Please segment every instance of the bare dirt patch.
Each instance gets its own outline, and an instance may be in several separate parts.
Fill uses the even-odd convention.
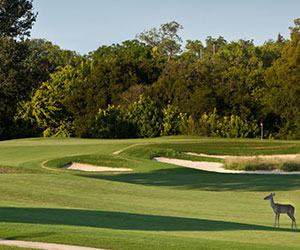
[[[64,169],[73,170],[77,170],[89,172],[125,172],[132,171],[132,169],[126,168],[120,168],[101,166],[96,166],[91,164],[81,163],[71,162],[73,163],[69,163],[64,166]]]

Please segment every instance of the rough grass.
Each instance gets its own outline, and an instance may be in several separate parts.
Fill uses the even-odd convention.
[[[252,171],[261,170],[278,170],[288,172],[296,171],[300,171],[300,157],[298,157],[294,159],[284,159],[279,157],[269,158],[264,158],[262,155],[261,157],[257,156],[258,157],[232,157],[225,159],[225,168],[227,169],[240,170]]]
[[[30,169],[26,169],[18,167],[1,166],[0,164],[0,174],[10,174],[27,173],[32,173],[37,172]]]
[[[150,160],[152,152],[164,150],[180,152],[192,152],[212,154],[245,155],[299,153],[300,149],[300,141],[270,141],[223,139],[213,139],[194,137],[167,137],[144,140],[96,140],[74,139],[31,139],[4,141],[0,143],[0,165],[20,168],[33,173],[0,174],[0,238],[70,244],[118,250],[129,249],[240,249],[300,249],[299,232],[290,231],[290,221],[287,216],[280,216],[281,229],[273,230],[274,214],[268,203],[262,199],[271,192],[276,192],[276,202],[293,204],[296,208],[296,219],[300,201],[300,176],[267,176],[224,174],[213,173],[183,168]],[[129,173],[83,173],[60,170],[60,165],[74,159],[114,166],[125,166],[135,170]],[[112,154],[121,150],[121,154]]]

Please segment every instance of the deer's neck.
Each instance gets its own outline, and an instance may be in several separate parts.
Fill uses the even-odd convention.
[[[273,196],[270,200],[270,204],[273,209],[275,208],[275,204],[273,198]]]

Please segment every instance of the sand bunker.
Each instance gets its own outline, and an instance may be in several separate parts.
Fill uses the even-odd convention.
[[[285,172],[278,170],[267,171],[263,170],[252,171],[234,170],[225,169],[223,163],[214,162],[196,161],[185,160],[168,158],[164,157],[155,157],[154,160],[161,162],[189,168],[206,171],[212,172],[223,173],[247,174],[274,174],[291,175],[300,174],[300,172]]]
[[[53,250],[105,250],[103,249],[96,248],[84,247],[76,246],[60,244],[51,243],[33,242],[26,241],[10,240],[1,240],[0,238],[0,245],[12,246],[26,248],[36,249]]]
[[[109,167],[90,165],[92,164],[80,163],[73,162],[65,165],[64,168],[70,170],[77,170],[91,172],[125,172],[132,171],[132,169],[126,168],[121,168]]]

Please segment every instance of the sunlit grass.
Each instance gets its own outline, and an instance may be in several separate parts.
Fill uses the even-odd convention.
[[[65,139],[26,139],[0,142],[0,165],[5,166],[5,173],[0,174],[0,238],[70,244],[111,249],[255,249],[300,249],[300,240],[297,232],[291,232],[289,218],[281,216],[281,230],[273,230],[274,215],[268,204],[262,198],[270,192],[276,192],[276,202],[293,204],[296,208],[296,219],[300,197],[300,176],[261,176],[211,173],[178,167],[153,161],[151,157],[155,154],[160,154],[197,160],[202,158],[185,156],[184,152],[193,152],[211,154],[245,155],[299,153],[300,143],[296,141],[269,141],[188,137],[165,137],[161,138],[138,140],[99,140]],[[133,168],[131,173],[86,173],[60,169],[64,163],[75,161],[112,166]],[[10,174],[10,169],[15,168],[22,171]]]

